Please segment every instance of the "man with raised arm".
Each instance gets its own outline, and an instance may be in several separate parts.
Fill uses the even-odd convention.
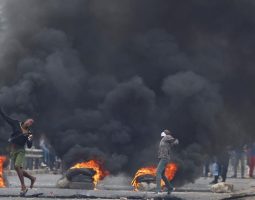
[[[30,130],[30,128],[34,122],[34,120],[32,119],[28,119],[24,121],[24,122],[13,119],[8,116],[3,112],[2,108],[0,108],[0,114],[6,122],[10,125],[12,129],[12,133],[8,141],[10,142],[11,148],[11,153],[10,153],[13,164],[14,162],[14,167],[18,175],[21,185],[20,197],[21,196],[25,196],[25,195],[28,190],[24,182],[24,177],[28,178],[31,182],[30,187],[32,189],[36,179],[36,177],[32,176],[26,172],[23,168],[23,165],[25,157],[25,144],[29,148],[33,147],[32,146],[32,140],[33,136]]]
[[[170,194],[173,189],[173,187],[171,183],[170,183],[165,175],[165,169],[167,165],[171,158],[171,148],[173,145],[177,145],[179,143],[178,139],[173,138],[170,131],[168,130],[164,130],[161,134],[162,139],[161,140],[159,145],[159,149],[158,154],[159,162],[157,167],[156,176],[156,182],[157,186],[156,191],[157,193],[161,192],[161,179],[163,179],[168,190],[168,194]]]

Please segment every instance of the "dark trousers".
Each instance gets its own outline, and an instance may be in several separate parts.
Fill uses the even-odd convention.
[[[234,166],[234,172],[233,176],[236,177],[237,175],[237,170],[239,163],[240,160],[241,162],[241,177],[244,177],[245,165],[245,155],[244,153],[240,153],[235,155]]]
[[[223,182],[227,181],[226,180],[228,168],[228,163],[223,163],[225,164],[221,164],[220,167],[220,172],[222,179]]]
[[[156,181],[157,187],[156,189],[158,193],[161,189],[161,178],[162,178],[169,192],[170,191],[171,191],[173,187],[171,183],[170,183],[165,175],[165,169],[168,162],[167,159],[160,159],[160,160],[157,167],[156,176]]]

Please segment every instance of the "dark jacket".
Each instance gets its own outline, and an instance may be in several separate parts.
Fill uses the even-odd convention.
[[[218,161],[220,165],[227,166],[228,166],[230,157],[230,152],[229,151],[225,149],[225,150],[222,151],[218,157]]]
[[[17,145],[21,147],[24,147],[26,143],[27,145],[27,147],[30,148],[32,147],[32,141],[29,141],[28,138],[29,135],[27,134],[23,134],[21,127],[21,126],[23,122],[21,122],[17,120],[13,119],[9,117],[3,112],[1,108],[0,109],[0,114],[7,123],[11,126],[12,130],[13,131],[9,140],[10,143]]]
[[[177,140],[170,135],[165,135],[167,136],[164,136],[161,140],[159,145],[158,158],[163,159],[161,158],[170,160],[171,154],[171,147],[176,144],[177,144]]]

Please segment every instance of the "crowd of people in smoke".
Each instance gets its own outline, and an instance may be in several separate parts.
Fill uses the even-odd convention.
[[[219,182],[219,181],[224,182],[226,181],[227,177],[236,178],[254,178],[253,171],[254,173],[255,161],[255,142],[253,142],[253,143],[249,145],[245,144],[238,148],[231,148],[231,146],[226,146],[222,152],[217,156],[213,156],[207,159],[206,160],[204,167],[204,176],[207,177],[212,176],[213,180],[209,183],[211,184],[215,184]]]

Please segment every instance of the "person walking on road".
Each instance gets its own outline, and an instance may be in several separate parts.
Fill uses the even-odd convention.
[[[169,195],[173,189],[173,187],[171,183],[170,183],[165,175],[165,169],[167,165],[171,158],[171,149],[173,145],[177,145],[179,143],[178,139],[176,139],[172,136],[170,131],[168,130],[164,130],[161,134],[162,139],[161,140],[159,145],[159,149],[158,154],[159,162],[157,167],[156,176],[156,186],[157,184],[156,193],[162,192],[161,191],[161,179],[163,179],[168,190]]]

